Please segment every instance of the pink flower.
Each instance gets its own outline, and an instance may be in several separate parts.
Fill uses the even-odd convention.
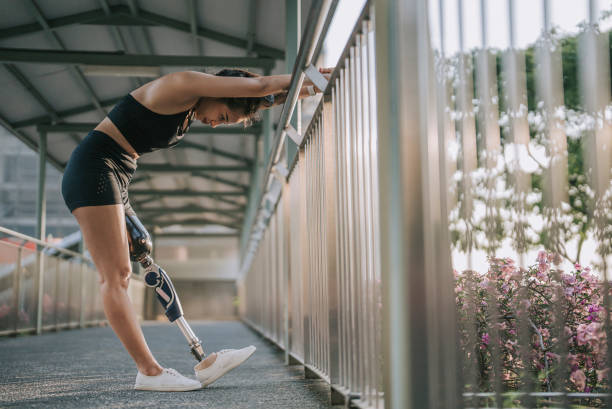
[[[584,391],[586,384],[586,377],[583,371],[579,369],[578,369],[574,371],[573,371],[570,376],[570,380],[574,383],[579,391]]]
[[[539,251],[538,254],[537,259],[538,263],[543,264],[541,263],[546,264],[548,260],[547,253],[544,251]]]
[[[490,337],[488,333],[483,333],[481,337],[481,342],[485,345],[489,345],[490,339]]]

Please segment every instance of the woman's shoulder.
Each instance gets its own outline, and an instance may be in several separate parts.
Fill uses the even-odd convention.
[[[175,72],[160,77],[141,86],[130,93],[137,101],[151,110],[163,114],[171,114],[188,110],[197,102],[197,98],[187,95],[184,91],[184,82],[189,72]]]

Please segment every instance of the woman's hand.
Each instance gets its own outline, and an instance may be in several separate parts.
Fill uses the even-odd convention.
[[[332,68],[319,68],[319,72],[322,74],[330,74],[334,71],[335,67],[330,67]]]

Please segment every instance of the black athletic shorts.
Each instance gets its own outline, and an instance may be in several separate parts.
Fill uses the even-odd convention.
[[[126,214],[135,214],[128,200],[128,187],[137,166],[136,161],[117,143],[109,136],[102,132],[93,130],[82,140],[72,153],[65,170],[62,181],[62,194],[65,202],[71,212],[78,207],[117,204],[123,204]]]

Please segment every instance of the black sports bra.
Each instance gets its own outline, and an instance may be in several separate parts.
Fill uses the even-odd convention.
[[[152,111],[137,101],[131,94],[126,94],[114,107],[108,114],[108,117],[119,130],[139,155],[160,149],[172,147],[181,141],[186,131],[183,127],[188,115],[191,115],[192,111],[186,111],[173,114],[159,114]]]

